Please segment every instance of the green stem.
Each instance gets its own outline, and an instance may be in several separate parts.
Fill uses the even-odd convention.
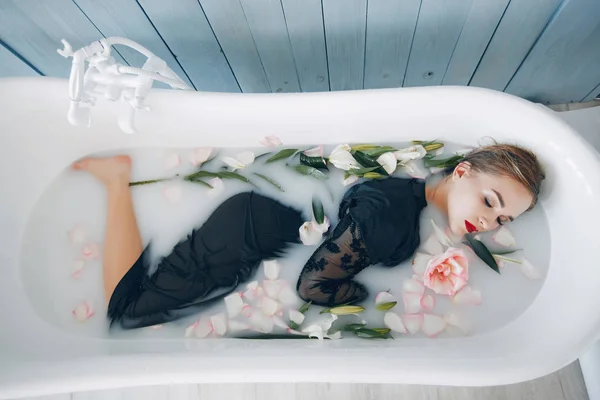
[[[522,262],[517,260],[506,257],[505,257],[498,255],[492,253],[493,256],[498,259],[501,260],[517,264],[522,264]]]
[[[135,186],[145,185],[165,181],[172,179],[173,178],[161,178],[163,179],[148,180],[142,181],[130,182],[129,185],[130,187]]]

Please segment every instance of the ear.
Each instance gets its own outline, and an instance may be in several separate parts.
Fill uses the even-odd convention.
[[[455,181],[460,178],[469,176],[471,172],[471,164],[468,162],[460,162],[455,168],[453,172],[452,177],[453,181]]]

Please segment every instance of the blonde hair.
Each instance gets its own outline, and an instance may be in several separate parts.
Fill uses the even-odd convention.
[[[545,173],[535,154],[527,149],[516,145],[502,144],[494,144],[476,149],[467,155],[461,162],[469,163],[471,168],[475,171],[500,176],[505,176],[513,179],[525,186],[531,194],[533,198],[532,202],[528,210],[531,210],[537,203],[542,181],[545,179]]]

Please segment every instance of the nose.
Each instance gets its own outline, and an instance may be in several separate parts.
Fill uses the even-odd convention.
[[[483,215],[479,217],[479,223],[481,227],[480,231],[488,231],[496,228],[497,223],[496,220],[497,216],[493,213],[489,213],[489,215]]]
[[[488,225],[488,221],[486,217],[484,216],[480,216],[478,221],[481,228],[480,231],[486,231],[489,229]]]

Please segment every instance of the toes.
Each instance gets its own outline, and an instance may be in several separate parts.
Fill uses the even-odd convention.
[[[82,170],[86,168],[88,163],[88,160],[86,159],[79,161],[72,164],[72,168],[76,170]]]
[[[124,164],[131,165],[131,158],[128,156],[124,155],[122,156],[118,156],[114,158],[119,162]]]

